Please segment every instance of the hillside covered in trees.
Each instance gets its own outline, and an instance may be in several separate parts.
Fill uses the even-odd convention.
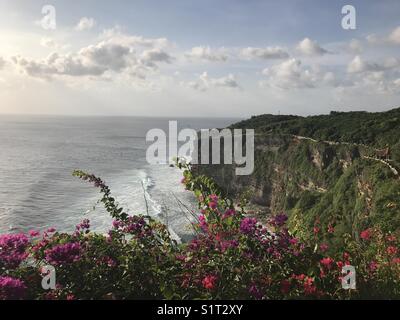
[[[399,178],[400,158],[400,109],[395,109],[378,113],[358,112],[332,112],[328,115],[303,117],[290,115],[259,115],[232,125],[230,128],[255,129],[255,169],[251,176],[236,176],[232,165],[196,165],[196,173],[212,177],[222,186],[229,195],[239,198],[245,196],[257,209],[258,215],[266,218],[271,215],[284,211],[288,213],[290,230],[303,238],[311,238],[315,228],[326,230],[331,226],[335,226],[333,242],[342,243],[344,234],[349,233],[356,237],[366,228],[377,225],[388,231],[400,230],[400,182]]]

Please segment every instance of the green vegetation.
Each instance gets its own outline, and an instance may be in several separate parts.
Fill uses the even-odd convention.
[[[255,170],[251,176],[236,176],[231,165],[196,165],[196,172],[212,177],[233,197],[239,197],[243,192],[252,193],[251,203],[261,205],[265,217],[284,211],[290,215],[289,225],[307,239],[312,237],[312,229],[316,223],[325,231],[329,225],[334,225],[336,238],[331,242],[339,245],[343,244],[343,234],[350,233],[356,236],[363,229],[378,225],[385,231],[400,230],[400,179],[387,164],[400,171],[400,141],[398,137],[400,130],[400,108],[385,112],[378,113],[358,112],[330,112],[332,114],[306,117],[275,115],[262,115],[234,124],[230,128],[255,129]],[[385,147],[389,147],[388,161],[380,154]],[[378,160],[383,159],[385,163]]]
[[[211,178],[200,175],[194,176],[190,166],[180,163],[179,167],[184,169],[184,186],[196,194],[199,206],[198,220],[194,225],[196,234],[190,242],[179,244],[170,237],[167,226],[144,215],[128,215],[112,196],[109,188],[100,178],[78,170],[73,174],[100,189],[102,202],[108,212],[114,219],[107,235],[91,232],[89,220],[82,221],[73,233],[58,232],[52,228],[43,232],[31,231],[27,234],[0,234],[0,299],[191,299],[400,299],[400,267],[399,234],[386,233],[377,227],[365,229],[355,237],[350,234],[344,234],[345,244],[338,249],[325,243],[334,238],[335,228],[329,225],[328,237],[324,236],[318,222],[313,229],[313,237],[303,242],[286,228],[288,217],[284,214],[276,215],[263,224],[248,216],[243,207],[244,202],[236,206],[228,197],[223,196],[221,189]],[[342,280],[348,265],[353,266],[356,273],[355,288],[344,288]],[[42,288],[42,282],[49,276],[44,268],[50,265],[55,268],[54,288]],[[301,222],[297,233],[302,232]]]

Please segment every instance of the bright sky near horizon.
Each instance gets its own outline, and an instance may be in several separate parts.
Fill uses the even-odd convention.
[[[42,1],[0,0],[0,113],[37,114],[168,116],[243,117],[264,113],[299,114],[303,115],[327,113],[331,110],[358,110],[381,111],[400,106],[400,0],[350,0],[346,1],[286,0],[277,1],[257,0],[201,0],[69,1],[64,0]],[[356,10],[356,30],[347,30],[342,27],[343,5],[352,5]],[[49,4],[55,8],[56,28],[49,28],[48,12],[42,13],[42,7]]]

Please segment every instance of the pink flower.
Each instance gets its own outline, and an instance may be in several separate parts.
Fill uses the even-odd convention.
[[[0,279],[0,300],[17,300],[22,299],[25,297],[26,291],[27,288],[22,280],[6,276],[5,277],[1,276]]]
[[[284,225],[288,219],[288,216],[285,214],[283,213],[275,215],[270,221],[270,224],[274,226],[280,227]]]
[[[236,213],[234,209],[229,209],[224,213],[223,218],[224,219],[225,219],[234,215],[236,214],[234,213]]]
[[[51,233],[53,233],[57,230],[53,227],[49,227],[51,228],[48,228],[46,232]]]
[[[208,203],[209,207],[213,210],[215,210],[217,207],[217,203],[213,201],[212,201]]]
[[[203,287],[209,290],[210,290],[214,289],[216,284],[217,278],[218,277],[211,275],[207,275],[202,281],[202,283]]]
[[[249,289],[249,293],[256,299],[261,300],[263,297],[263,295],[259,288],[254,284],[252,285],[251,285]]]
[[[319,246],[322,253],[323,252],[324,252],[329,248],[327,244],[323,243]]]
[[[367,229],[365,230],[360,233],[360,237],[364,240],[369,240],[371,236],[371,232],[370,229]]]
[[[76,226],[76,230],[85,230],[86,228],[86,234],[89,231],[90,227],[90,221],[88,219],[84,219],[81,223]]]
[[[343,257],[345,260],[349,260],[350,256],[349,253],[345,252],[343,253]]]
[[[375,261],[371,261],[369,264],[369,268],[371,272],[373,272],[377,270],[378,266],[378,265]]]
[[[400,258],[394,258],[392,261],[392,263],[396,264],[400,264]]]
[[[23,234],[6,234],[0,236],[0,266],[3,265],[7,268],[13,269],[19,266],[21,262],[27,258],[28,254],[26,250],[29,244],[29,240],[27,236]]]
[[[247,234],[253,233],[256,227],[257,221],[255,218],[251,218],[247,217],[241,221],[240,230],[242,233]]]
[[[209,196],[209,197],[212,202],[218,202],[219,197],[217,195],[213,194]]]
[[[387,249],[387,253],[390,255],[395,255],[397,252],[398,251],[396,247],[393,246],[389,246]]]
[[[317,289],[315,285],[314,284],[314,280],[312,278],[308,277],[305,278],[304,287],[304,293],[307,295],[311,295],[316,293]]]
[[[302,281],[306,278],[305,274],[295,275],[296,274],[292,275],[292,278],[298,280],[298,281]]]
[[[201,229],[205,232],[208,230],[208,224],[204,215],[199,215],[199,225]]]
[[[28,232],[29,236],[33,238],[34,237],[36,237],[40,235],[40,232],[33,230],[31,230]]]
[[[114,260],[110,257],[104,257],[104,261],[107,265],[109,267],[115,267],[117,264],[115,260]]]
[[[79,243],[67,243],[63,244],[57,245],[50,249],[45,250],[46,259],[51,265],[69,264],[80,260],[82,252],[81,247]]]
[[[396,237],[392,235],[388,235],[390,236],[387,236],[386,240],[387,238],[387,241],[392,242],[396,241]]]
[[[319,262],[323,265],[323,266],[329,269],[330,269],[332,264],[335,261],[332,258],[328,257],[324,258]]]
[[[121,225],[121,222],[117,220],[113,220],[112,224],[114,228],[114,229],[118,229]]]
[[[285,294],[289,293],[291,284],[290,283],[287,279],[281,281],[281,291],[284,295]]]

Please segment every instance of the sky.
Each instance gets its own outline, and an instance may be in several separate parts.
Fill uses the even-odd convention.
[[[264,113],[309,115],[352,110],[383,111],[400,106],[400,0],[349,0],[345,1],[287,0],[274,1],[260,0],[182,0],[46,1],[0,0],[0,114],[109,115],[188,117],[247,117]],[[355,10],[355,29],[343,29],[342,20],[346,15],[341,12],[344,5],[351,5]]]

